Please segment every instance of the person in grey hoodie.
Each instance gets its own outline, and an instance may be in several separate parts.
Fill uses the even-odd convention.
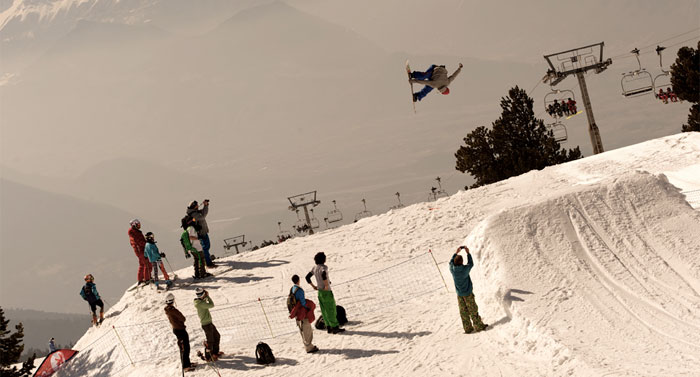
[[[206,219],[209,208],[209,199],[205,199],[202,204],[203,209],[199,209],[199,205],[196,200],[192,201],[187,207],[186,214],[194,218],[201,228],[201,229],[198,233],[198,238],[203,250],[206,266],[212,268],[217,267],[212,261],[209,253],[210,245],[210,239],[208,235],[209,231]]]
[[[424,72],[416,71],[410,72],[409,82],[413,84],[413,83],[425,85],[423,89],[413,94],[413,101],[416,102],[421,100],[434,89],[437,89],[441,94],[446,95],[450,94],[449,86],[451,83],[461,71],[463,65],[459,62],[459,67],[452,75],[448,76],[448,72],[444,65],[432,65]]]

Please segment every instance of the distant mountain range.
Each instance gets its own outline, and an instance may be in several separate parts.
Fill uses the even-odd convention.
[[[90,326],[91,316],[87,314],[78,314],[60,313],[31,310],[7,308],[3,307],[7,319],[11,320],[10,325],[14,330],[14,326],[21,322],[24,327],[24,343],[25,351],[23,354],[22,359],[29,355],[30,351],[37,352],[37,357],[42,357],[49,353],[48,345],[50,338],[54,337],[56,346],[68,346],[75,343],[87,330]]]

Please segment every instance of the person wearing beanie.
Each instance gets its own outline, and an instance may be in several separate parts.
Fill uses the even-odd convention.
[[[346,331],[340,328],[337,318],[336,305],[333,293],[331,290],[331,283],[329,278],[328,267],[325,265],[326,257],[323,252],[319,252],[314,257],[315,265],[311,271],[306,275],[305,279],[318,293],[319,304],[321,307],[322,316],[327,328],[328,333],[337,334]],[[311,277],[315,277],[316,285],[312,284]]]
[[[478,313],[478,309],[473,292],[472,282],[469,275],[470,271],[474,264],[471,254],[466,246],[460,246],[452,257],[449,264],[449,268],[453,278],[458,297],[458,301],[459,309],[464,331],[467,334],[484,330],[489,325],[483,324],[482,320]],[[468,260],[467,265],[463,265],[463,258],[459,253],[461,249],[466,252]]]
[[[223,354],[219,349],[220,335],[214,324],[212,322],[212,318],[209,310],[214,307],[214,303],[209,296],[208,292],[200,287],[195,290],[196,297],[194,300],[194,305],[197,311],[201,324],[206,336],[207,347],[211,354],[212,360],[216,361],[219,356]]]
[[[448,77],[448,72],[444,65],[431,65],[425,72],[415,71],[409,73],[409,81],[411,84],[415,83],[425,85],[422,90],[413,94],[413,102],[420,101],[435,88],[442,94],[447,96],[450,92],[449,87],[448,87],[461,71],[463,65],[459,62],[459,67],[453,74]]]
[[[153,269],[153,279],[157,289],[159,289],[158,268],[162,271],[163,275],[166,285],[166,289],[172,285],[172,283],[164,266],[163,262],[161,258],[166,256],[164,253],[160,253],[155,240],[153,232],[147,232],[145,236],[146,241],[145,250],[144,254],[151,264]]]
[[[185,326],[186,317],[174,306],[175,302],[175,296],[170,292],[165,299],[165,306],[164,310],[173,330],[173,332],[176,336],[178,345],[180,352],[181,360],[183,371],[191,371],[195,369],[196,364],[192,363],[189,358],[190,350],[189,337]]]

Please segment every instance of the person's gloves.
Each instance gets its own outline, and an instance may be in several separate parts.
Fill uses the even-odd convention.
[[[462,68],[463,66],[463,64],[461,63],[459,63],[459,68]]]
[[[160,256],[163,258],[167,257],[166,256],[166,254],[164,253],[160,253]]]
[[[185,255],[186,259],[190,258],[191,256],[189,252],[185,252]]]

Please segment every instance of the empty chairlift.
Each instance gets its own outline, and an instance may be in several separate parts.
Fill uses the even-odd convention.
[[[654,80],[651,74],[641,67],[641,63],[639,57],[639,50],[636,48],[630,52],[635,55],[638,62],[638,69],[627,73],[623,73],[621,83],[622,91],[622,95],[626,97],[635,97],[651,93],[654,89]]]
[[[310,219],[309,217],[311,227],[314,229],[316,229],[320,227],[320,223],[318,219],[315,217],[313,209],[310,209]]]
[[[343,216],[341,211],[339,209],[338,211],[336,200],[332,201],[334,207],[335,208],[327,212],[326,217],[326,222],[329,224],[333,224],[339,222],[343,220]]]
[[[390,209],[394,210],[399,209],[404,207],[400,199],[400,194],[401,193],[397,192],[394,194],[397,196],[398,204],[390,207]]]
[[[359,212],[355,215],[354,222],[356,222],[360,220],[361,219],[372,216],[372,212],[367,210],[366,204],[366,200],[364,198],[360,201],[362,201],[364,208],[364,210],[360,212]]]
[[[560,143],[566,142],[568,139],[568,133],[566,128],[564,124],[558,120],[554,122],[546,125],[547,129],[552,132],[555,140]]]

